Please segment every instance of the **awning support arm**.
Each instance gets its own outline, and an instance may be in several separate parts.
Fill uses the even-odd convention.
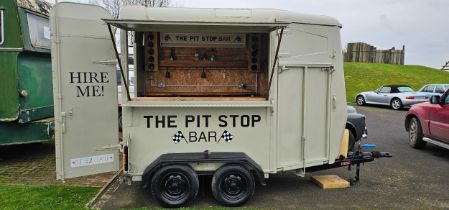
[[[270,81],[269,79],[268,94],[270,91],[273,77],[276,64],[278,60],[278,56],[281,42],[282,40],[284,29],[286,27],[281,27],[281,31],[279,37],[277,45],[277,47],[274,60],[271,72]]]
[[[116,57],[118,61],[119,66],[122,78],[122,79],[124,83],[127,95],[127,97],[128,101],[131,101],[128,84],[127,83],[127,78],[126,80],[125,76],[121,61],[117,48],[115,40],[115,37],[112,31],[111,25],[108,22],[108,28],[111,38],[115,53]]]

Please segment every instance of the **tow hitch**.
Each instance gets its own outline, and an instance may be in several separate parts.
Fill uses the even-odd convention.
[[[349,171],[352,171],[352,167],[355,166],[356,168],[356,172],[354,177],[351,177],[349,181],[351,185],[353,185],[360,180],[360,164],[373,161],[377,158],[393,157],[389,152],[385,152],[373,151],[364,152],[361,148],[372,148],[376,146],[372,144],[365,144],[364,146],[359,146],[357,151],[353,152],[348,152],[347,158],[343,157],[339,158],[332,164],[311,167],[306,169],[310,172],[335,168],[343,167],[347,166]]]
[[[355,176],[350,178],[350,184],[353,185],[360,180],[360,166],[361,164],[366,162],[370,162],[377,158],[389,157],[393,157],[392,156],[389,152],[383,152],[375,151],[367,152],[357,151],[355,152],[350,152],[348,153],[348,157],[343,160],[340,163],[343,165],[341,166],[346,165],[348,166],[348,170],[351,171],[352,170],[352,166],[355,165],[356,167],[356,172]]]

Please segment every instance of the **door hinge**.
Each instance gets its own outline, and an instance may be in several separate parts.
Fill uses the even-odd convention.
[[[322,68],[322,70],[327,71],[330,73],[328,74],[332,74],[336,71],[335,70],[334,66],[328,66],[330,67],[326,67]]]
[[[123,150],[123,145],[122,143],[118,143],[120,144],[112,145],[104,146],[100,148],[96,149],[96,151],[114,150],[119,150],[121,153]]]
[[[280,69],[279,67],[279,73],[283,73],[281,72],[285,71],[290,69],[286,67],[288,66],[282,65]]]
[[[283,52],[285,53],[279,52],[278,55],[279,58],[283,57],[281,58],[285,57],[289,57],[291,55],[287,52]]]
[[[103,60],[93,61],[94,64],[109,65],[115,65],[113,66],[117,65],[118,61],[117,63],[117,59],[105,59],[107,60]]]

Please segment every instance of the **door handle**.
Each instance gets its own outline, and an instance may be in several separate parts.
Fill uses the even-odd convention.
[[[65,123],[66,113],[65,112],[61,112],[61,127],[62,133],[65,133]]]
[[[66,125],[65,125],[67,117],[68,117],[72,118],[73,116],[73,108],[72,108],[67,111],[69,112],[61,112],[61,127],[62,133],[65,133],[66,131]]]
[[[383,95],[386,96],[388,95]]]

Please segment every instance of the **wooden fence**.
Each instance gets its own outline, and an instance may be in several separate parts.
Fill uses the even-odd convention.
[[[405,46],[402,47],[402,50],[396,50],[394,47],[390,49],[386,50],[379,50],[375,47],[365,43],[359,42],[355,43],[348,43],[346,50],[344,53],[344,62],[358,62],[377,63],[394,64],[398,64],[403,65],[404,63]]]

